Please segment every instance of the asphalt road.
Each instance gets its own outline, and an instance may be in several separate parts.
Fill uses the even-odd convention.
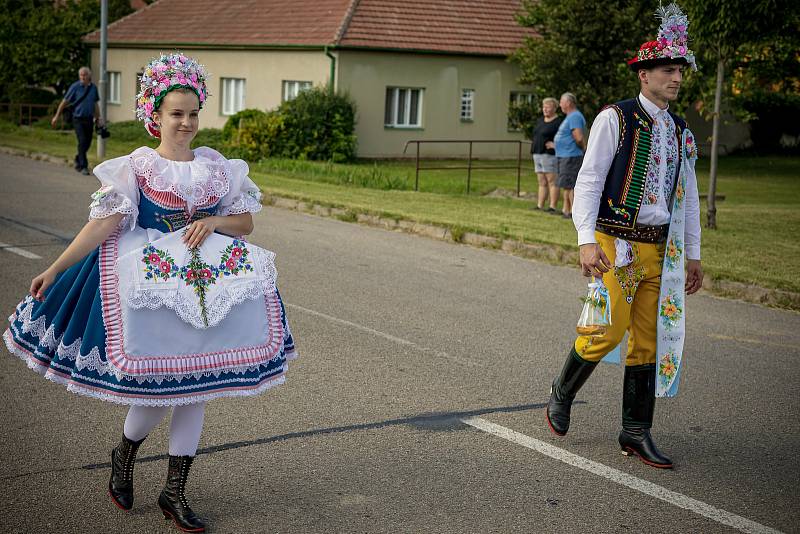
[[[210,521],[214,532],[664,532],[800,532],[798,499],[800,315],[700,294],[689,299],[685,371],[679,397],[657,403],[654,436],[677,465],[673,471],[656,470],[621,455],[615,442],[620,423],[622,368],[602,363],[579,395],[568,437],[552,437],[543,419],[549,384],[569,349],[585,283],[576,269],[536,263],[499,253],[270,208],[256,216],[253,242],[278,253],[279,284],[302,358],[290,367],[287,384],[256,398],[218,400],[209,404],[201,446],[187,490],[192,506]],[[27,533],[173,533],[154,503],[166,472],[167,425],[163,423],[144,443],[136,473],[136,507],[128,515],[114,508],[106,494],[109,452],[120,436],[125,408],[77,396],[35,374],[2,347],[0,361],[0,531]],[[0,154],[0,309],[10,314],[34,276],[52,262],[85,221],[89,194],[98,187],[95,179],[56,165]]]

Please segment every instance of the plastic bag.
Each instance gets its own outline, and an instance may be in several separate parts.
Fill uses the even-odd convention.
[[[592,282],[588,283],[588,293],[586,298],[584,298],[584,304],[577,325],[576,330],[579,335],[595,337],[600,337],[604,336],[611,325],[611,316],[608,291],[601,279],[592,278]]]

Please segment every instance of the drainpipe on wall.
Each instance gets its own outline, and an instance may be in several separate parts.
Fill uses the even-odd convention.
[[[334,91],[336,64],[336,58],[329,50],[328,45],[325,45],[324,50],[326,56],[330,58],[331,61],[330,66],[328,89],[330,95],[334,95]]]

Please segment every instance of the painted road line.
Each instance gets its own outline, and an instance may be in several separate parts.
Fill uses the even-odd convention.
[[[4,243],[0,243],[0,249],[5,250],[29,259],[41,259],[42,257],[38,255],[23,249]]]
[[[745,533],[762,534],[781,534],[780,531],[718,508],[650,482],[575,454],[545,442],[493,423],[479,417],[461,418],[462,422],[475,428],[514,443],[536,451],[549,457],[607,479],[613,482],[687,510]]]
[[[285,307],[296,309],[305,313],[325,319],[329,321],[347,326],[385,339],[435,356],[455,362],[461,365],[485,367],[485,363],[464,358],[441,351],[420,345],[412,341],[386,333],[343,319],[297,305],[289,303],[284,303]]]

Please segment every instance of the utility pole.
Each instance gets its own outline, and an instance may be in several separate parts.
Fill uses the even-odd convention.
[[[101,0],[101,18],[100,55],[100,75],[98,83],[100,102],[99,100],[100,118],[105,125],[107,114],[108,86],[107,59],[107,37],[108,15],[108,0]],[[97,153],[98,159],[102,160],[105,156],[105,139],[98,135],[97,138]]]

